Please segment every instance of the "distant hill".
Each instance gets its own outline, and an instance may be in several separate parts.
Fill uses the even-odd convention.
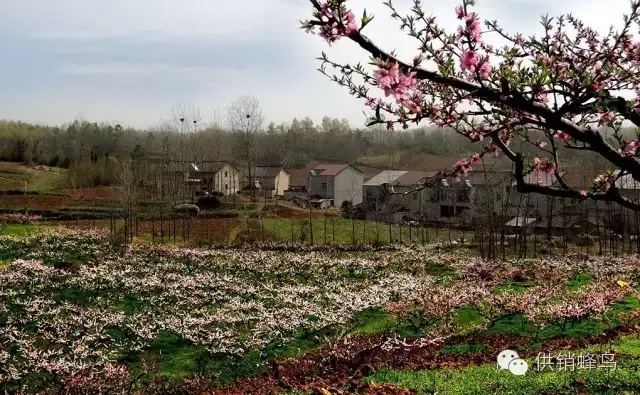
[[[401,170],[412,170],[430,172],[444,171],[451,170],[454,165],[461,159],[468,158],[470,154],[446,155],[438,155],[407,151],[401,155],[400,159],[394,164],[394,169]],[[502,170],[511,169],[512,164],[508,159],[502,156],[498,157],[491,155],[484,156],[484,166],[489,170]],[[477,165],[476,168],[480,169],[483,165]]]

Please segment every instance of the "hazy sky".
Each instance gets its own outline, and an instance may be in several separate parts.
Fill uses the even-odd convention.
[[[242,93],[256,96],[260,101],[267,120],[277,122],[308,116],[318,122],[323,116],[346,118],[355,126],[363,126],[363,103],[316,71],[319,62],[314,59],[324,50],[335,60],[367,62],[367,54],[345,38],[330,47],[319,37],[305,34],[297,22],[310,16],[311,5],[307,0],[36,0],[3,0],[0,15],[0,48],[4,49],[0,68],[0,118],[59,124],[80,117],[88,120],[114,122],[141,127],[158,124],[161,118],[167,118],[178,103],[199,108],[204,120],[223,117],[226,105]],[[598,30],[605,31],[610,24],[619,26],[629,0],[477,0],[475,9],[483,19],[497,19],[509,32],[540,33],[539,16],[544,13],[552,15],[571,12]],[[395,49],[408,60],[413,57],[417,42],[400,32],[381,0],[349,0],[348,4],[358,16],[365,7],[377,17],[364,33],[388,50]],[[438,17],[442,25],[454,30],[457,24],[453,10],[459,1],[441,0],[423,0],[424,8]],[[394,5],[408,11],[413,0],[395,0]]]

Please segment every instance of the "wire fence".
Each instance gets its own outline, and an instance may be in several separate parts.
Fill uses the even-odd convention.
[[[0,211],[56,212],[55,221],[78,226],[109,227],[112,237],[128,242],[138,239],[158,243],[186,243],[194,245],[229,245],[271,242],[317,245],[386,245],[391,244],[422,245],[440,243],[443,247],[468,248],[489,259],[507,259],[511,257],[530,257],[556,253],[619,254],[633,252],[640,253],[639,213],[625,209],[616,204],[572,199],[551,199],[538,195],[518,195],[508,190],[491,196],[486,202],[477,204],[461,216],[449,211],[446,201],[421,200],[419,210],[390,222],[367,220],[355,214],[341,214],[336,210],[315,210],[296,207],[293,203],[260,192],[242,193],[249,181],[234,163],[223,161],[202,161],[195,164],[189,161],[148,160],[134,167],[129,181],[123,179],[118,187],[110,190],[97,188],[73,188],[58,194],[34,194],[24,182],[13,182],[0,187]],[[636,189],[632,189],[633,198],[638,198]],[[440,206],[435,211],[427,206]]]

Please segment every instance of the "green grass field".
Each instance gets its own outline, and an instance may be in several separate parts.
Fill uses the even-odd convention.
[[[389,154],[375,155],[362,156],[358,158],[357,162],[367,166],[378,167],[385,167],[389,166],[390,162],[395,163],[402,155],[404,151],[396,151],[391,155],[391,159]]]
[[[367,379],[374,382],[394,384],[400,387],[415,390],[422,394],[479,395],[508,394],[526,395],[543,394],[637,394],[640,387],[640,376],[637,372],[640,367],[640,361],[637,357],[640,353],[640,338],[635,335],[616,340],[613,349],[618,357],[615,370],[607,369],[563,371],[545,369],[545,372],[535,370],[535,358],[525,358],[530,368],[524,376],[516,376],[505,370],[499,371],[495,363],[461,368],[447,368],[436,370],[410,371],[382,370]],[[575,350],[574,355],[586,354],[588,350]]]
[[[48,192],[64,187],[66,169],[56,168],[51,168],[47,171],[35,169],[18,163],[8,162],[0,162],[0,189],[9,190],[22,190],[24,187],[24,182],[27,181],[27,187],[29,191]]]
[[[425,228],[390,225],[374,221],[354,220],[339,218],[329,218],[325,219],[312,219],[311,226],[309,219],[264,219],[265,230],[273,234],[281,241],[287,241],[311,243],[311,232],[313,232],[313,244],[323,244],[328,243],[339,244],[362,243],[373,244],[378,243],[383,244],[404,242],[413,244],[432,243],[437,240],[444,241],[457,240],[464,236],[463,232],[456,230]]]

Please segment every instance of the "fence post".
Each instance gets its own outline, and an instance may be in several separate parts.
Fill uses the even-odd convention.
[[[326,246],[327,242],[327,218],[325,214],[324,219],[324,243]]]

